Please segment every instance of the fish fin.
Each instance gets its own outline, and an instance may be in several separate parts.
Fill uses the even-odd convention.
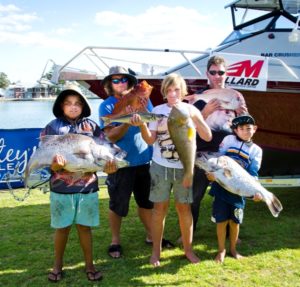
[[[101,117],[102,121],[103,119],[104,125],[105,126],[106,126],[110,124],[111,123],[111,119],[107,117]]]
[[[190,142],[194,137],[195,135],[195,129],[191,127],[189,129],[188,127],[187,133],[187,137]]]
[[[224,168],[224,176],[228,178],[232,178],[232,173],[230,169],[226,168]]]
[[[266,200],[266,203],[270,211],[274,217],[278,217],[279,214],[283,209],[282,205],[278,198],[272,193],[271,192],[269,196]]]

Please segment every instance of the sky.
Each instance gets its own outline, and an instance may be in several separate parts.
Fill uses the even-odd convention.
[[[8,1],[0,0],[0,72],[4,72],[11,82],[20,82],[26,86],[35,85],[40,78],[47,63],[49,59],[60,65],[64,64],[82,49],[87,46],[132,47],[138,48],[167,49],[203,50],[217,46],[232,30],[230,9],[223,8],[233,0],[217,0],[213,1],[199,0],[180,1],[176,0],[112,0],[108,1],[100,0],[76,1],[72,0],[53,0],[49,1],[31,0],[16,0]],[[164,59],[158,54],[155,59],[150,59],[160,63]]]

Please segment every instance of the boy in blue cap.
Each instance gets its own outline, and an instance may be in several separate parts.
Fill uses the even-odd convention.
[[[236,259],[241,259],[243,256],[237,252],[236,245],[239,233],[239,227],[243,220],[243,212],[245,205],[245,198],[227,191],[216,182],[213,182],[209,195],[215,196],[214,197],[212,216],[212,221],[217,224],[218,253],[215,259],[216,263],[223,263],[226,253],[225,243],[226,239],[226,228],[229,224],[230,254]],[[224,138],[219,147],[219,151],[220,155],[225,155],[230,157],[235,160],[253,176],[256,178],[258,177],[258,171],[261,165],[262,155],[262,149],[251,140],[257,129],[254,118],[249,114],[239,116],[233,119],[231,127],[234,133],[233,135],[229,135]],[[256,194],[252,200],[259,201],[262,199],[260,194]],[[208,175],[209,180],[213,180],[212,176]]]

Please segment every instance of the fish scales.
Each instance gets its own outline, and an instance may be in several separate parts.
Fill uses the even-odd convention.
[[[283,208],[281,203],[277,197],[272,193],[266,189],[252,176],[234,160],[227,156],[214,157],[208,158],[203,155],[196,159],[195,164],[206,171],[213,174],[217,182],[228,191],[234,194],[246,197],[253,197],[257,193],[261,194],[263,200],[267,205],[270,211],[274,217],[278,217]]]
[[[194,99],[194,102],[201,100],[205,101],[206,103],[214,99],[218,99],[220,102],[222,108],[225,109],[231,110],[235,110],[239,108],[243,105],[243,100],[240,96],[239,92],[236,91],[232,89],[226,88],[222,89],[209,89],[200,94],[197,94]]]
[[[145,111],[145,108],[140,99],[143,98],[149,99],[150,95],[152,91],[153,87],[150,85],[144,80],[143,81],[136,85],[129,93],[125,95],[115,104],[114,109],[111,115],[111,116],[115,116],[118,115],[118,116],[126,114],[126,107],[129,106],[135,111]]]
[[[80,134],[67,134],[65,135],[47,135],[42,137],[40,146],[36,150],[31,157],[26,167],[25,174],[25,186],[26,184],[26,180],[33,171],[43,168],[51,166],[54,156],[58,154],[63,156],[65,158],[66,162],[64,169],[70,172],[91,172],[102,171],[107,160],[115,160],[118,167],[123,167],[129,165],[124,159],[126,155],[126,152],[121,150],[119,147],[103,139],[96,139]]]
[[[130,113],[125,115],[117,116],[109,116],[111,117],[104,116],[100,118],[104,121],[104,124],[105,126],[113,122],[122,123],[130,123],[133,115],[136,114],[140,115],[142,121],[145,122],[158,121],[167,116],[164,115],[146,112],[137,112],[135,113]]]

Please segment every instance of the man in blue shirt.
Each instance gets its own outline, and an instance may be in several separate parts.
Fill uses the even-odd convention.
[[[150,242],[152,241],[150,229],[153,204],[149,199],[150,185],[151,180],[149,171],[150,163],[152,156],[152,147],[147,144],[142,138],[140,128],[126,123],[112,123],[105,127],[102,119],[99,124],[104,131],[109,140],[113,142],[128,153],[125,159],[129,162],[129,167],[119,169],[116,173],[108,175],[106,182],[110,198],[109,207],[109,221],[112,234],[112,240],[108,250],[109,255],[113,258],[120,258],[122,250],[120,243],[121,242],[120,233],[122,218],[128,215],[129,205],[132,192],[134,193],[134,197],[138,207],[138,215],[146,230],[146,241]],[[102,83],[106,92],[109,97],[101,103],[99,110],[100,118],[112,114],[116,103],[137,84],[137,79],[124,68],[119,66],[110,67],[109,75],[104,78]],[[150,100],[145,100],[144,104],[147,110],[151,111],[153,107]],[[133,112],[132,107],[128,106],[125,112]]]

